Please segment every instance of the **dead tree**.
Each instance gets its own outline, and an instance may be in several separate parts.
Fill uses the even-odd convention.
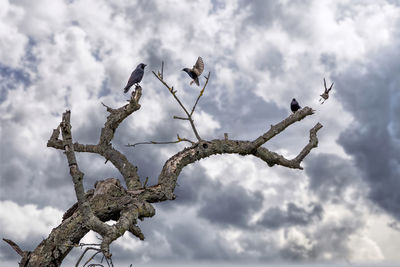
[[[177,141],[165,142],[144,142],[149,144],[187,142],[191,145],[175,154],[166,161],[158,178],[158,184],[146,186],[147,180],[142,184],[135,165],[129,161],[126,156],[112,146],[111,142],[117,129],[121,122],[141,107],[139,103],[142,93],[141,87],[136,87],[132,94],[128,104],[118,108],[112,108],[104,105],[109,113],[97,144],[83,144],[73,141],[70,121],[71,111],[63,112],[61,124],[52,133],[47,146],[64,151],[67,159],[78,202],[71,207],[64,215],[62,223],[51,231],[48,237],[41,242],[33,251],[24,251],[16,244],[10,240],[5,240],[22,258],[19,266],[59,266],[71,249],[78,246],[81,239],[91,230],[101,235],[101,243],[98,249],[94,249],[97,253],[101,252],[108,260],[112,255],[109,250],[109,245],[128,231],[141,240],[145,237],[137,225],[137,219],[142,220],[155,214],[155,210],[151,203],[166,201],[175,199],[174,190],[176,186],[178,177],[184,167],[201,159],[220,154],[252,155],[266,162],[268,166],[280,165],[288,168],[302,169],[300,163],[318,144],[317,131],[323,126],[318,122],[309,132],[309,142],[294,159],[289,159],[262,146],[269,140],[283,131],[292,124],[305,118],[315,112],[309,107],[305,107],[274,125],[254,140],[230,140],[226,133],[224,139],[205,140],[201,138],[196,128],[192,117],[196,107],[209,81],[210,72],[206,78],[206,82],[191,110],[186,109],[178,97],[175,90],[165,82],[162,69],[155,76],[170,92],[184,111],[186,117],[173,116],[176,119],[187,120],[191,125],[196,141],[178,137]],[[122,186],[119,180],[113,178],[97,181],[93,189],[85,191],[83,184],[84,175],[80,170],[75,156],[76,152],[96,153],[102,156],[119,170],[125,181],[126,187]],[[110,220],[116,220],[114,226],[104,223]],[[137,143],[129,146],[141,144]]]

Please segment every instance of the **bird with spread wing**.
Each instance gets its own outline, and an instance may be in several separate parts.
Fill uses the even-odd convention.
[[[181,70],[184,71],[193,79],[190,83],[190,85],[192,85],[194,81],[199,87],[200,85],[198,77],[202,74],[202,73],[204,69],[204,64],[202,58],[199,56],[195,64],[192,69],[188,68],[185,68]]]
[[[324,79],[324,85],[325,89],[323,94],[319,95],[321,96],[321,99],[319,100],[321,103],[322,105],[329,97],[329,93],[332,88],[334,84],[333,82],[328,90],[328,87],[327,89],[325,78]],[[322,102],[320,101],[323,100]]]

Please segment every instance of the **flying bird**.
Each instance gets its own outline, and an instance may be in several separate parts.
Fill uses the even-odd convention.
[[[124,89],[124,93],[127,93],[131,87],[132,87],[135,83],[137,87],[139,82],[142,80],[144,73],[144,69],[147,65],[143,63],[140,63],[132,73]]]
[[[321,103],[322,104],[329,98],[329,93],[332,88],[334,84],[333,82],[328,90],[328,87],[327,89],[325,78],[324,79],[324,85],[325,89],[323,94],[319,95],[321,96],[321,99],[319,100]],[[321,101],[323,99],[322,103]]]
[[[194,81],[199,87],[200,85],[198,77],[202,74],[202,73],[204,69],[204,64],[202,58],[199,56],[195,64],[192,69],[188,68],[185,68],[181,70],[184,71],[193,79],[190,83],[191,86]]]
[[[294,113],[301,108],[299,104],[296,100],[297,99],[293,98],[290,105],[291,111]]]

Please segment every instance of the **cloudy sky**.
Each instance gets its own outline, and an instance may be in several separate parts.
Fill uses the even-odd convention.
[[[74,140],[84,143],[96,143],[107,113],[101,102],[113,107],[125,105],[127,98],[122,91],[132,70],[141,62],[148,64],[143,81],[142,108],[124,121],[117,130],[113,143],[138,167],[141,178],[149,177],[149,184],[155,184],[163,163],[186,145],[124,147],[127,143],[175,140],[177,132],[182,137],[195,139],[186,121],[176,121],[171,117],[183,114],[168,92],[152,74],[165,61],[165,78],[177,91],[184,104],[191,107],[199,91],[180,69],[192,66],[199,55],[203,57],[206,72],[211,71],[211,79],[194,117],[200,135],[205,139],[223,138],[225,132],[233,139],[252,140],[289,115],[289,103],[294,96],[301,105],[315,108],[316,114],[292,126],[263,146],[291,158],[296,155],[308,141],[308,131],[317,121],[325,125],[319,132],[319,145],[303,162],[304,171],[275,166],[271,168],[257,158],[232,155],[215,156],[186,167],[179,178],[175,201],[156,204],[156,216],[139,223],[146,237],[144,243],[127,234],[111,246],[116,266],[154,266],[161,263],[185,262],[196,263],[309,263],[350,265],[364,263],[383,264],[400,263],[400,61],[400,0],[336,0],[226,1],[210,0],[194,1],[12,0],[0,0],[0,236],[12,239],[25,250],[31,250],[60,223],[63,212],[76,201],[65,157],[62,153],[46,146],[52,130],[59,124],[63,110],[71,109]],[[85,176],[86,189],[92,188],[95,181],[110,177],[121,178],[120,174],[99,156],[78,154],[78,161]],[[9,246],[0,242],[0,261],[13,266],[20,259]],[[336,83],[329,99],[321,106],[318,101],[323,89],[323,77]],[[79,252],[79,248],[67,257],[63,266],[72,266]],[[84,240],[97,240],[91,232]]]

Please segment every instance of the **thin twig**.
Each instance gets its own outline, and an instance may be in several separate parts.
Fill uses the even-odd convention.
[[[171,87],[158,75],[153,71],[152,72],[157,79],[166,86],[175,99],[182,108],[186,114],[191,125],[193,131],[198,141],[202,141],[201,137],[200,137],[194,124],[194,122],[191,116],[187,110],[179,99],[176,95],[176,91],[173,90],[173,87]]]
[[[200,92],[199,96],[198,96],[194,105],[190,114],[190,116],[192,116],[194,112],[198,102],[200,98],[203,94],[206,87],[208,83],[210,75],[210,71],[207,76],[205,76],[206,81],[201,91]]]
[[[101,244],[93,243],[87,243],[89,244],[85,243],[79,243],[78,247],[79,245],[79,247],[90,246],[101,246]]]
[[[113,267],[114,266],[112,262],[112,259],[110,258],[105,257],[104,253],[103,256],[103,258],[102,257],[101,264],[103,261],[104,258],[105,259],[108,266],[111,267],[109,266]]]
[[[83,266],[84,267],[98,254],[101,253],[101,250],[98,251],[91,256],[85,263]]]
[[[186,120],[190,120],[187,118],[177,116],[173,116],[174,119]]]
[[[163,79],[163,71],[164,65],[164,61],[162,61],[161,74],[161,79]]]
[[[175,141],[170,141],[158,142],[154,141],[144,142],[140,142],[133,144],[129,144],[125,146],[130,147],[135,147],[136,145],[151,144],[174,144],[179,143],[184,141],[187,142],[191,143],[193,145],[196,143],[190,140],[185,138],[182,138]]]
[[[104,254],[103,255],[101,261],[101,263],[102,263],[104,259],[105,259],[108,266],[112,266],[113,267],[112,259],[110,258],[105,257],[104,251],[102,249],[93,247],[87,247],[81,255],[78,260],[75,266],[76,267],[78,267],[85,254],[90,250],[92,250],[97,251],[84,263],[83,267],[85,267],[90,261],[94,259],[94,257],[100,253]],[[100,246],[102,244],[90,244],[80,243],[78,246],[82,247],[92,245],[96,246]],[[89,264],[88,267],[93,266],[102,266],[104,267],[104,265],[100,264],[92,263],[93,264]]]
[[[110,262],[109,266],[114,267],[113,263],[111,258],[107,259],[106,260],[108,265],[108,261],[110,261]]]
[[[190,115],[187,110],[182,103],[178,98],[176,95],[176,91],[173,91],[173,87],[171,87],[160,77],[153,71],[151,72],[166,86],[171,93],[182,108],[187,115],[187,116],[191,116]]]
[[[92,250],[98,251],[102,252],[101,249],[96,248],[92,247],[88,247],[88,249],[87,247],[83,253],[82,253],[77,262],[75,265],[75,267],[79,267],[79,264],[82,259],[86,253],[87,251]]]

